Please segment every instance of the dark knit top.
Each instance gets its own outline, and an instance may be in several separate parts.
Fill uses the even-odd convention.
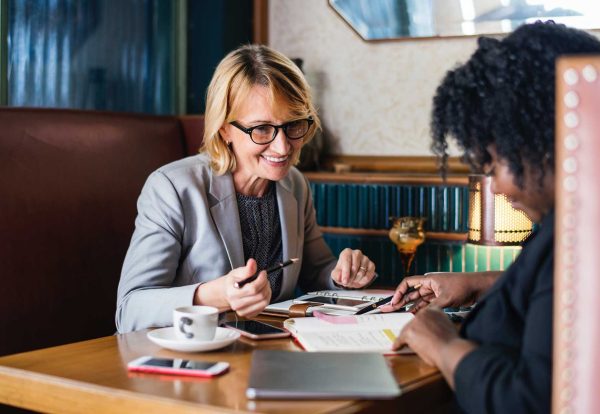
[[[246,263],[249,258],[255,258],[259,270],[266,269],[282,261],[282,239],[280,219],[278,209],[275,185],[270,185],[267,193],[260,197],[247,196],[237,193],[237,200],[243,241],[244,259]],[[281,289],[282,269],[268,275],[272,291],[272,300],[278,296]]]

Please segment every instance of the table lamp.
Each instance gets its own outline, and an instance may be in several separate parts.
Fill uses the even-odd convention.
[[[469,194],[468,243],[490,246],[509,246],[520,245],[532,231],[532,223],[523,212],[513,208],[505,196],[500,194],[494,194],[491,189],[492,178],[484,175],[469,175]]]

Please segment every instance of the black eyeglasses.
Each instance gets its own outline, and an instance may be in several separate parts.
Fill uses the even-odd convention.
[[[312,117],[307,117],[309,118],[291,121],[280,125],[264,124],[258,125],[248,128],[244,127],[235,121],[230,122],[230,124],[249,135],[251,139],[255,144],[262,145],[266,145],[272,142],[278,134],[278,130],[282,129],[287,138],[291,140],[297,140],[303,138],[308,132],[314,121]]]

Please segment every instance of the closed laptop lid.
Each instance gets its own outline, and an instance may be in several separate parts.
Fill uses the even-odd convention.
[[[394,398],[400,395],[401,391],[382,355],[373,353],[341,353],[297,352],[273,350],[256,350],[253,354],[247,395],[249,399],[341,399],[351,398],[382,399]]]

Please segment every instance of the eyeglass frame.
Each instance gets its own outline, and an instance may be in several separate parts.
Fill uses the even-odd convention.
[[[295,120],[291,121],[278,125],[268,124],[268,123],[256,125],[252,127],[247,128],[241,125],[236,121],[231,121],[230,124],[245,133],[248,134],[253,143],[260,145],[267,145],[273,142],[279,133],[279,128],[283,131],[286,138],[293,141],[301,139],[305,137],[308,133],[312,124],[314,123],[314,119],[310,116],[308,117]],[[256,142],[252,137],[252,131],[257,128],[266,126],[274,127],[274,132],[272,137],[270,141],[262,143]],[[299,137],[293,138],[289,137],[286,130],[289,125],[298,121],[308,121],[308,128],[305,134]]]

